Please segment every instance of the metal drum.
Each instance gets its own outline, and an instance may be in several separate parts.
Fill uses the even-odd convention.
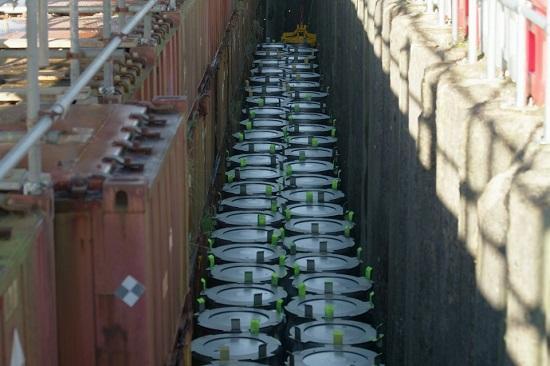
[[[286,222],[285,229],[289,232],[300,234],[345,234],[346,238],[350,236],[350,232],[355,224],[349,221],[330,218],[295,218],[297,219],[292,219]]]
[[[331,272],[355,275],[359,273],[360,261],[355,257],[341,255],[330,253],[303,253],[288,257],[287,265],[291,267],[291,268],[298,267],[301,273],[326,272]]]
[[[284,245],[289,251],[293,255],[297,253],[330,253],[347,255],[351,253],[355,245],[354,239],[348,237],[332,235],[308,234],[293,236],[284,238]]]
[[[205,366],[265,366],[265,365],[258,363],[253,362],[233,361],[217,361],[215,362],[209,363],[209,364]]]
[[[280,66],[283,68],[293,73],[297,72],[308,71],[313,71],[317,69],[318,69],[319,65],[314,63],[290,63],[292,64],[287,64]]]
[[[288,109],[281,107],[266,106],[262,107],[254,107],[241,110],[245,115],[249,117],[249,119],[262,118],[269,118],[267,117],[285,119],[288,111]]]
[[[274,154],[282,152],[287,148],[287,144],[276,142],[269,142],[247,141],[246,141],[235,144],[233,147],[234,150],[239,153],[252,153],[256,152],[263,153],[270,153]]]
[[[276,76],[286,78],[286,74],[290,74],[287,70],[280,67],[263,67],[260,65],[256,65],[258,66],[254,68],[250,70],[250,71],[253,76],[258,75]]]
[[[330,124],[332,118],[328,115],[323,113],[305,112],[295,112],[290,114],[288,118],[290,123],[305,124],[303,123],[326,124]]]
[[[281,67],[285,65],[287,65],[287,63],[285,60],[281,59],[265,58],[260,58],[262,59],[257,59],[253,61],[253,65],[256,66],[260,65],[263,67],[270,67],[268,66],[275,67]]]
[[[226,264],[215,265],[209,268],[209,276],[212,284],[217,285],[227,283],[258,284],[265,283],[263,284],[271,283],[274,287],[278,285],[280,279],[284,279],[288,273],[284,266],[266,264],[248,263],[228,263]]]
[[[295,80],[297,81],[304,80],[319,81],[321,78],[321,74],[320,74],[316,72],[312,72],[304,71],[305,72],[288,73],[283,77],[287,80]]]
[[[261,226],[268,226],[277,227],[281,226],[284,219],[283,215],[278,212],[266,211],[253,211],[248,210],[244,211],[231,211],[218,214],[214,217],[219,227],[237,226],[250,226],[254,225]]]
[[[254,166],[250,167],[244,166],[246,167],[238,167],[225,173],[230,183],[231,182],[236,181],[251,180],[274,181],[278,180],[282,176],[281,172],[278,168],[274,168],[262,166]]]
[[[307,273],[296,276],[291,284],[293,288],[291,292],[298,294],[298,287],[303,287],[307,293],[320,295],[327,294],[342,295],[362,299],[367,298],[369,289],[371,290],[373,283],[365,277],[361,277],[337,273]]]
[[[254,55],[256,59],[271,58],[282,58],[286,56],[288,56],[288,52],[287,52],[282,49],[278,49],[274,50],[259,50],[255,51]]]
[[[341,346],[327,346],[323,347],[318,347],[296,352],[289,356],[288,366],[338,366],[342,365],[365,366],[372,366],[376,365],[376,357],[378,356],[375,352],[357,347]]]
[[[287,49],[287,44],[283,43],[271,42],[262,42],[264,43],[259,43],[257,46],[257,50],[267,50],[273,52],[273,51],[277,52],[277,50],[283,51]]]
[[[285,178],[284,185],[289,188],[331,188],[336,189],[339,184],[339,179],[331,176],[315,174],[293,174],[292,176]]]
[[[275,234],[275,236],[280,232],[272,227],[260,227],[248,226],[246,227],[234,227],[218,229],[212,232],[211,237],[214,241],[215,245],[231,244],[238,243],[271,243]]]
[[[301,202],[292,204],[286,206],[284,211],[286,219],[288,220],[292,217],[321,218],[334,217],[341,218],[344,214],[344,210],[342,206],[338,204],[330,203],[313,203]]]
[[[330,136],[334,137],[336,135],[336,131],[335,127],[328,125],[322,124],[306,123],[302,124],[298,123],[297,124],[293,123],[288,126],[287,130],[291,135],[312,136],[318,135],[319,136]]]
[[[259,86],[252,86],[245,89],[249,96],[273,96],[282,95],[282,93],[286,91],[282,86],[268,85],[263,85]]]
[[[204,290],[201,294],[207,297],[210,306],[216,308],[228,306],[253,307],[275,309],[277,301],[286,299],[287,293],[280,287],[262,284],[237,284],[236,283],[217,286]]]
[[[222,200],[219,205],[219,212],[228,211],[251,210],[257,211],[270,210],[273,212],[277,212],[279,207],[287,202],[280,198],[263,195],[254,196],[252,195],[245,196],[236,196],[227,198]]]
[[[273,263],[278,262],[280,257],[286,255],[286,252],[281,247],[264,244],[249,243],[243,244],[237,243],[239,244],[229,244],[216,247],[209,250],[214,257],[216,262],[227,263],[236,263],[240,262],[247,263]]]
[[[314,55],[318,53],[318,49],[305,46],[288,46],[287,48],[286,46],[286,51],[290,54],[296,54],[294,53],[303,54]]]
[[[284,59],[287,64],[290,63],[307,63],[318,60],[316,59],[318,58],[314,55],[308,54],[291,54],[293,55],[287,54],[289,55],[284,56]]]
[[[310,113],[320,113],[326,109],[326,105],[320,102],[306,101],[291,101],[293,102],[288,102],[285,106],[291,111],[295,113],[301,112]]]
[[[332,148],[337,141],[337,137],[327,136],[291,136],[287,138],[287,142],[291,147],[302,146],[321,147],[325,147]]]
[[[338,295],[306,295],[303,297],[294,297],[285,307],[288,316],[293,325],[313,320],[328,320],[335,319],[364,320],[367,318],[367,314],[373,307],[372,303],[363,301],[350,297]]]
[[[320,83],[316,81],[289,81],[287,84],[290,91],[318,91],[320,88]]]
[[[332,148],[316,147],[315,148],[309,147],[293,147],[285,150],[285,155],[291,160],[303,160],[307,159],[320,160],[330,161],[334,160],[335,156],[335,152]]]
[[[202,335],[224,333],[244,333],[250,331],[253,319],[261,333],[271,335],[278,334],[282,324],[285,319],[284,313],[273,310],[267,310],[254,308],[238,307],[223,307],[221,308],[205,310],[199,313],[196,323],[197,325],[197,332],[200,337]]]
[[[252,129],[250,130],[246,130],[234,133],[233,135],[239,142],[252,140],[265,141],[280,141],[284,136],[283,132],[275,130],[265,129]]]
[[[288,106],[288,104],[292,102],[293,99],[279,96],[250,96],[246,98],[246,104],[250,106],[255,106],[259,107],[272,106],[284,107]]]
[[[245,130],[262,129],[281,130],[288,126],[288,121],[284,119],[278,118],[271,118],[267,117],[269,118],[264,118],[246,119],[240,122],[240,125],[244,127]]]
[[[334,319],[332,320],[320,320],[300,324],[290,328],[288,334],[288,344],[293,351],[300,350],[316,347],[322,347],[328,345],[351,346],[376,350],[377,332],[371,325],[362,322],[340,319]]]
[[[287,177],[294,174],[311,174],[334,175],[334,165],[332,162],[317,160],[306,160],[302,161],[298,160],[283,163],[283,169]]]
[[[300,188],[292,189],[281,192],[281,197],[282,197],[289,201],[296,202],[321,203],[324,202],[329,202],[338,203],[344,201],[345,195],[342,191],[330,189],[326,189],[312,188],[308,189]]]
[[[275,338],[262,334],[255,335],[248,333],[226,333],[200,337],[192,341],[193,365],[206,364],[216,360],[225,359],[233,361],[260,361],[264,364],[280,366],[282,362],[280,353],[281,343]]]
[[[235,196],[256,195],[260,195],[271,196],[278,193],[280,189],[279,184],[274,182],[260,181],[241,181],[239,182],[227,183],[223,185],[222,191],[224,194],[224,196]]]
[[[253,154],[240,154],[231,156],[227,159],[228,167],[257,167],[259,166],[276,167],[280,166],[280,164],[286,162],[286,157],[282,155],[278,154],[258,153]]]
[[[265,75],[267,76],[253,76],[249,78],[249,81],[250,85],[257,86],[265,85],[280,86],[282,85],[284,79],[281,78],[276,76],[271,76]]]
[[[321,101],[328,97],[329,94],[327,92],[315,91],[289,91],[284,93],[283,94],[284,97],[293,98],[296,100],[319,101]]]

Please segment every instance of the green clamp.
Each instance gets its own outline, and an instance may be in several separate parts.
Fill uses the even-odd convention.
[[[205,299],[202,297],[200,297],[196,299],[199,312],[201,312],[205,310],[206,304]]]
[[[240,132],[236,135],[238,136],[238,140],[241,142],[244,141],[244,133]]]
[[[255,118],[256,116],[256,112],[254,111],[250,111],[249,115],[251,118]]]
[[[333,332],[333,344],[337,346],[342,346],[343,344],[343,338],[344,334],[343,334],[342,330],[336,329]]]
[[[305,150],[304,152],[303,150],[299,152],[299,160],[301,161],[305,161],[306,159],[306,155]]]
[[[332,128],[331,131],[331,135],[332,137],[336,137],[336,128]]]
[[[337,190],[338,189],[339,181],[338,179],[333,179],[331,183],[331,187],[333,190]]]
[[[346,212],[346,220],[351,221],[349,222],[353,222],[354,215],[354,211],[350,211],[352,210]]]
[[[266,196],[272,196],[273,189],[272,186],[268,185],[267,185],[265,189],[265,192]]]
[[[365,269],[365,278],[368,280],[372,281],[373,269],[373,267],[369,266],[368,265]]]
[[[283,310],[283,301],[282,299],[278,299],[276,302],[276,310],[278,314],[282,314]]]
[[[285,212],[285,219],[287,220],[291,220],[292,216],[290,209],[286,208],[288,209],[285,209],[284,214]]]
[[[210,251],[213,247],[214,243],[214,239],[210,238],[207,240],[209,247]]]
[[[271,154],[275,154],[276,152],[276,148],[275,144],[270,144],[270,152]]]
[[[247,130],[251,130],[253,126],[253,122],[251,120],[247,119],[245,123],[245,126]]]
[[[286,229],[283,228],[279,229],[279,235],[281,239],[284,239],[286,234],[285,230]]]
[[[266,226],[266,218],[265,214],[258,214],[257,220],[258,226]]]
[[[300,275],[300,268],[298,264],[296,262],[293,266],[293,273],[295,277]]]
[[[280,255],[279,258],[279,266],[285,266],[286,260],[286,256],[284,255]]]
[[[201,282],[202,290],[205,291],[206,291],[207,287],[206,279],[205,278],[201,278],[200,280]]]
[[[349,226],[345,226],[344,230],[344,234],[346,237],[350,237],[351,233],[351,227]]]
[[[279,281],[279,276],[275,273],[273,273],[271,277],[271,285],[276,287],[277,285],[278,287]]]
[[[294,104],[293,109],[294,112],[300,112],[300,105],[298,104]]]
[[[298,294],[301,299],[305,298],[306,294],[306,287],[304,283],[299,283],[297,287],[298,287]]]
[[[260,107],[264,107],[265,105],[265,98],[260,98],[258,102],[258,104]]]
[[[356,252],[356,256],[358,260],[361,260],[362,256],[363,247],[362,249],[362,247],[358,247]]]
[[[234,172],[227,172],[226,175],[228,183],[233,183],[234,179],[235,179],[235,175]]]
[[[230,359],[230,350],[228,346],[221,346],[219,350],[219,357],[220,361],[229,361]]]
[[[336,124],[336,118],[333,118],[332,121],[332,125],[335,126]]]
[[[213,268],[215,265],[215,259],[214,255],[210,254],[209,254],[207,258],[208,258],[209,266],[211,268]]]
[[[285,168],[285,174],[287,177],[292,175],[293,170],[292,169],[292,165],[288,164],[287,164]]]
[[[369,294],[369,301],[372,305],[373,303],[373,308],[374,306],[374,295],[375,295],[374,291],[371,291]]]
[[[308,191],[307,193],[306,191],[306,203],[313,203],[313,192]]]
[[[271,237],[271,244],[272,246],[276,246],[278,243],[279,239],[279,235],[278,235],[274,233]]]
[[[334,318],[334,306],[330,304],[326,304],[324,309],[325,317],[326,319],[331,320]]]
[[[252,319],[250,323],[250,333],[254,335],[258,335],[260,332],[260,320],[258,319]]]
[[[317,137],[312,137],[311,140],[311,146],[316,147],[319,145],[319,142]]]
[[[245,158],[240,158],[239,161],[240,163],[240,167],[246,167],[247,165],[247,159]]]

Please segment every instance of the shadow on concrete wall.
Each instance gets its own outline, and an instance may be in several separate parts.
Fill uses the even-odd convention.
[[[488,301],[476,282],[476,248],[467,243],[462,233],[477,231],[477,216],[473,223],[467,218],[471,210],[475,210],[482,190],[472,185],[467,177],[460,177],[460,172],[482,167],[487,170],[484,185],[500,171],[492,165],[494,158],[490,152],[481,165],[475,157],[464,157],[464,161],[457,161],[451,136],[443,141],[437,141],[447,133],[439,123],[443,110],[437,109],[436,90],[439,77],[464,78],[460,73],[452,74],[451,63],[443,67],[426,70],[434,80],[423,80],[431,89],[432,105],[427,107],[421,95],[407,95],[406,102],[423,106],[417,127],[410,124],[408,112],[411,106],[403,104],[402,91],[392,88],[398,76],[406,85],[409,66],[401,57],[407,57],[407,51],[389,55],[382,50],[390,48],[389,34],[381,34],[384,5],[382,0],[371,4],[358,0],[315,0],[310,15],[312,31],[317,32],[321,50],[320,62],[325,84],[331,87],[331,110],[337,120],[344,188],[348,195],[350,208],[359,214],[360,230],[356,232],[357,240],[364,244],[366,261],[375,267],[376,315],[386,332],[386,360],[389,365],[517,365],[508,354],[505,341],[507,322],[506,308]],[[545,328],[545,313],[539,305],[534,307],[513,287],[507,286],[508,296],[513,296],[529,315],[525,321],[539,331],[539,337],[549,344],[550,338]],[[504,146],[514,158],[510,165],[521,161],[525,170],[528,166],[525,149],[499,133],[494,127],[499,121],[485,120],[486,127],[492,131],[490,146]],[[499,92],[488,90],[483,99],[459,87],[462,95],[458,102],[467,101],[474,115],[486,111],[499,96]],[[478,234],[481,240],[494,248],[495,253],[506,263],[506,246],[481,230]],[[468,125],[464,134],[467,152],[478,141]],[[434,47],[433,55],[445,65],[446,53]],[[417,29],[417,35],[433,43],[433,38],[422,29]],[[394,14],[409,12],[409,7],[395,5]],[[419,139],[429,143],[423,152],[418,151]],[[498,280],[509,284],[506,267]],[[402,69],[404,63],[408,69],[401,73],[389,73],[390,68]],[[453,203],[446,198],[454,196]],[[467,226],[474,224],[476,229]]]

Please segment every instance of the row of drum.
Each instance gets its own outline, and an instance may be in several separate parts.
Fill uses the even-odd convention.
[[[340,189],[335,120],[328,115],[325,101],[329,93],[321,88],[321,76],[316,70],[317,49],[278,43],[258,44],[253,68],[245,89],[248,94],[243,110],[244,120],[240,123],[242,130],[233,135],[236,141],[227,160],[226,182],[215,219],[216,228],[210,235],[207,275],[201,279],[202,291],[197,301],[196,323],[192,348],[195,365],[331,365],[371,365],[377,360],[380,339],[372,323],[372,268],[364,266],[361,260],[362,249],[353,239],[353,213],[345,209],[345,195]]]

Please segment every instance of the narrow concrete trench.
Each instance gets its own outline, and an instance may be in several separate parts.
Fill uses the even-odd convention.
[[[380,353],[377,362],[392,365],[549,365],[547,312],[550,305],[550,279],[547,232],[550,178],[546,146],[539,144],[543,111],[538,107],[513,108],[514,84],[507,78],[491,81],[484,78],[484,59],[474,64],[465,64],[466,44],[452,42],[451,26],[438,26],[436,14],[426,14],[424,5],[394,1],[338,0],[310,0],[301,2],[268,0],[263,19],[258,19],[268,37],[276,39],[300,20],[306,22],[309,30],[317,35],[320,82],[329,92],[326,109],[337,130],[338,165],[342,191],[346,193],[346,209],[354,212],[356,225],[351,236],[358,245],[362,271],[367,267],[373,281],[372,291],[362,293],[357,299],[374,302],[367,320],[377,333],[377,342],[371,349]],[[294,350],[285,343],[288,328],[281,333],[286,358]]]

